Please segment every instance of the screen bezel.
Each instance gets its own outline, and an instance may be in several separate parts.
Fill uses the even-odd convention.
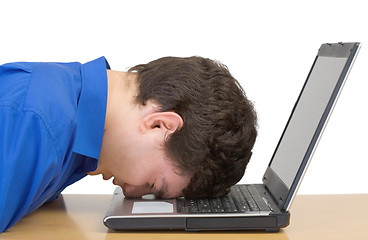
[[[360,47],[360,43],[335,43],[333,44],[322,44],[314,61],[310,71],[299,95],[286,125],[269,164],[263,177],[263,183],[274,198],[277,203],[279,208],[283,211],[287,211],[308,166],[314,151],[316,148],[321,135],[336,102],[343,85],[357,53]],[[307,84],[311,74],[317,61],[318,57],[347,58],[347,60],[336,84],[335,88],[332,93],[325,110],[313,135],[313,137],[299,168],[290,188],[286,185],[278,175],[273,170],[271,166],[272,162],[287,129],[291,119]]]

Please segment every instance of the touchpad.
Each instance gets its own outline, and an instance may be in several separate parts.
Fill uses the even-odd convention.
[[[133,214],[152,213],[173,213],[173,205],[174,204],[163,201],[146,201],[142,202],[134,202],[133,206],[132,211]]]

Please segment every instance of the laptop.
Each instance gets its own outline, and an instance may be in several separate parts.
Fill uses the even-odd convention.
[[[323,43],[320,48],[294,107],[268,166],[264,174],[262,184],[239,184],[232,186],[229,195],[219,198],[192,200],[183,198],[169,199],[156,199],[153,195],[149,194],[139,198],[125,198],[121,188],[117,187],[114,193],[105,217],[103,221],[107,227],[116,230],[184,230],[188,231],[215,230],[263,230],[269,232],[276,232],[289,225],[290,217],[289,209],[326,124],[354,61],[360,47],[360,43]]]

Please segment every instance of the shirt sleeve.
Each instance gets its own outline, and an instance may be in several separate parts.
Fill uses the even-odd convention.
[[[59,167],[57,154],[54,143],[44,123],[37,113],[30,110],[24,109],[19,110],[17,107],[9,105],[0,105],[0,204],[0,233],[6,230],[19,221],[21,218],[34,210],[44,203],[53,193],[49,188],[58,175]]]

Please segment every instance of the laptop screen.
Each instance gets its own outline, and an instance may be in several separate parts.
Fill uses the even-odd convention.
[[[322,57],[318,57],[315,63],[314,67],[304,88],[303,94],[300,97],[298,105],[295,107],[292,118],[290,120],[271,163],[271,167],[286,185],[289,189],[290,188],[310,144],[331,96],[346,62],[347,58]]]
[[[337,44],[323,44],[320,49],[290,117],[264,176],[263,180],[266,186],[273,196],[282,210],[287,210],[305,172],[306,168],[315,149],[321,134],[326,124],[335,103],[358,50],[361,44],[357,43],[339,43]]]

